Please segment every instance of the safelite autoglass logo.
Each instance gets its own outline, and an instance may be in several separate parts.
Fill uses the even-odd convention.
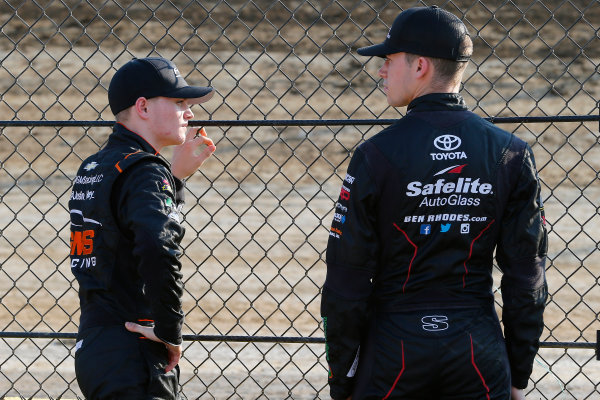
[[[491,183],[485,182],[481,182],[479,178],[463,177],[448,179],[441,177],[432,182],[413,181],[408,183],[405,194],[409,197],[423,197],[418,207],[435,207],[448,205],[453,206],[457,205],[462,206],[479,206],[481,201],[480,196],[484,196],[493,194],[493,187]],[[434,176],[440,176],[445,174],[460,175],[467,164],[455,165],[443,169],[434,174]]]

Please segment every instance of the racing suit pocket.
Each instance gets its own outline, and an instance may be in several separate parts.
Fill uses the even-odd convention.
[[[155,342],[148,339],[140,339],[142,351],[146,364],[149,376],[148,387],[148,395],[152,398],[158,398],[166,400],[175,400],[179,399],[179,382],[180,370],[178,365],[172,370],[165,374],[165,368],[168,363],[168,353],[164,343]]]

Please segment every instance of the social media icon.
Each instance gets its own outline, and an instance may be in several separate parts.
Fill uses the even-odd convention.
[[[431,225],[429,224],[422,224],[420,227],[420,233],[425,235],[429,235],[431,232]]]
[[[461,234],[468,234],[470,230],[470,224],[466,223],[468,224],[461,224],[460,230]]]
[[[444,233],[444,232],[448,232],[451,226],[451,224],[447,223],[449,224],[441,224],[441,232]]]

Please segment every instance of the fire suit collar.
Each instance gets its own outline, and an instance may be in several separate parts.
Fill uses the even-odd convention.
[[[141,136],[135,132],[130,130],[124,125],[120,123],[116,123],[113,128],[113,133],[109,137],[109,143],[114,142],[123,142],[134,147],[155,155],[160,155],[160,153],[148,142]]]
[[[458,93],[431,93],[419,97],[411,101],[407,108],[407,112],[430,111],[463,111],[468,109],[463,97]]]

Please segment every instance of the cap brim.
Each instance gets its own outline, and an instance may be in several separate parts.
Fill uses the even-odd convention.
[[[397,50],[394,50],[385,45],[385,43],[381,43],[383,44],[378,44],[360,48],[356,50],[358,54],[364,56],[372,56],[385,57],[390,54],[398,52]]]
[[[177,98],[187,99],[189,104],[199,104],[207,101],[211,99],[215,92],[212,87],[202,87],[188,86],[186,87],[180,88],[170,92],[164,97]]]

